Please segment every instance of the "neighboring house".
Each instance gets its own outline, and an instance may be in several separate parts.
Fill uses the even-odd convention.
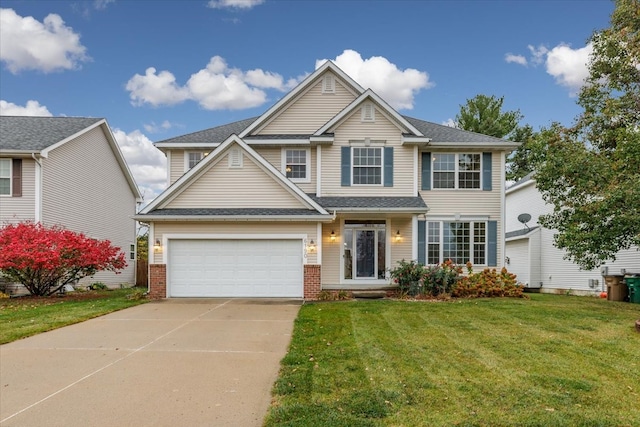
[[[106,121],[101,118],[0,116],[0,226],[23,221],[40,222],[47,226],[59,225],[97,239],[109,239],[112,244],[121,248],[126,254],[128,267],[119,274],[111,272],[100,272],[84,281],[100,281],[112,287],[123,283],[135,284],[135,259],[136,223],[133,218],[141,196],[120,150]]]
[[[540,226],[538,222],[539,216],[553,212],[553,206],[545,203],[535,184],[531,173],[506,190],[506,267],[517,276],[518,281],[531,288],[539,288],[541,292],[554,293],[572,292],[578,294],[591,294],[605,290],[602,275],[621,275],[621,269],[631,272],[640,272],[640,251],[636,248],[620,251],[616,257],[616,261],[604,264],[601,268],[592,270],[582,270],[572,261],[565,259],[566,251],[554,247],[553,240],[555,231]]]
[[[434,264],[450,258],[459,263],[470,261],[477,266],[502,266],[504,257],[504,201],[505,155],[518,144],[401,115],[371,90],[365,90],[331,62],[326,62],[261,116],[154,143],[168,158],[168,188],[135,218],[150,225],[150,294],[156,297],[279,297],[316,298],[321,291],[387,289],[390,285],[388,270],[404,259]]]

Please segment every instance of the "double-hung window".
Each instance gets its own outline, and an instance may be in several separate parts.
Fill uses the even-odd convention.
[[[310,151],[307,149],[285,149],[283,153],[284,172],[287,178],[294,182],[310,182],[310,177],[309,169]]]
[[[203,157],[203,153],[201,152],[187,152],[186,165],[187,170],[188,170],[194,167]]]
[[[383,151],[382,147],[353,147],[353,171],[352,176],[354,185],[382,185],[383,162],[382,155]]]
[[[0,161],[0,195],[11,195],[11,169],[12,159],[2,158]]]
[[[433,153],[433,188],[438,189],[481,189],[481,153],[462,153],[458,154],[448,153]]]
[[[461,222],[433,221],[427,222],[427,264],[437,264],[449,259],[458,264],[464,264],[470,261],[473,265],[486,265],[487,261],[486,257],[487,251],[487,227],[486,222],[482,221]]]

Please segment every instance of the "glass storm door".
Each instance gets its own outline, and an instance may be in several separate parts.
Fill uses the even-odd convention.
[[[386,234],[385,227],[385,223],[372,222],[365,224],[345,224],[344,235],[344,279],[384,279],[386,266],[385,257]]]
[[[376,255],[376,236],[375,230],[354,230],[355,246],[355,278],[376,278]]]

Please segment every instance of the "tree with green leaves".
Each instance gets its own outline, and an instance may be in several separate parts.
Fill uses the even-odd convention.
[[[614,260],[618,251],[640,245],[640,0],[617,0],[609,28],[594,33],[590,39],[593,49],[589,65],[589,74],[576,102],[585,110],[577,117],[575,126],[569,129],[557,129],[547,140],[546,154],[536,167],[537,186],[546,202],[554,206],[553,212],[540,218],[541,225],[558,231],[554,245],[567,251],[569,257],[584,269],[592,269],[609,260]]]
[[[458,128],[499,138],[508,137],[517,129],[519,122],[523,117],[519,110],[511,111],[502,111],[504,101],[504,97],[496,98],[498,97],[479,94],[473,98],[467,100],[466,104],[460,106],[460,111],[455,120]]]

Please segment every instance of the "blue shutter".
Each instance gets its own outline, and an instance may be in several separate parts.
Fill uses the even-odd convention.
[[[483,152],[482,155],[482,163],[483,185],[483,191],[492,191],[492,152]]]
[[[487,265],[493,267],[497,266],[497,221],[488,221],[488,228],[487,232],[488,234],[487,238],[488,246],[488,250]]]
[[[417,262],[426,265],[426,221],[422,220],[418,220],[418,257]]]
[[[431,152],[422,152],[422,181],[421,190],[431,190]]]
[[[393,166],[394,154],[393,147],[384,147],[384,187],[393,187]]]
[[[341,186],[350,186],[351,180],[351,147],[341,147]]]

